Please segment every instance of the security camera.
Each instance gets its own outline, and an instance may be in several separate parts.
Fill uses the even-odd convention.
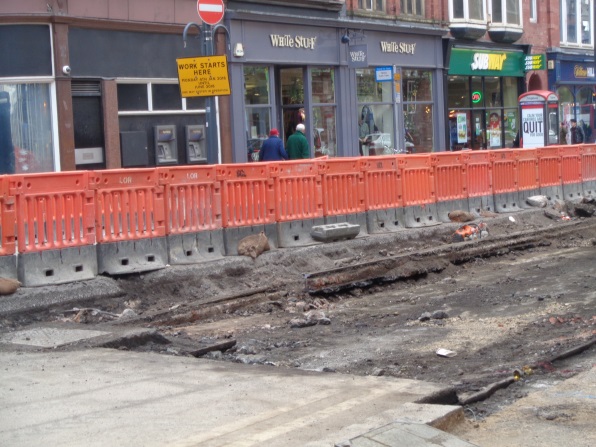
[[[62,69],[63,74],[68,76],[69,75],[71,74],[71,67],[68,65],[64,65]]]

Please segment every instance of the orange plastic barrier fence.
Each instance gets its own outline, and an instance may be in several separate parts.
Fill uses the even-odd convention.
[[[221,182],[216,179],[217,175],[215,166],[185,166],[181,167],[157,168],[159,184],[164,186],[165,202],[165,222],[166,234],[180,234],[218,229],[222,228],[221,203]]]
[[[559,152],[561,163],[561,180],[562,184],[574,184],[582,182],[581,151],[581,145],[576,145],[572,146],[559,146]]]
[[[89,174],[89,185],[96,193],[96,211],[95,215],[97,242],[101,243],[134,240],[165,236],[165,222],[164,187],[158,184],[158,175],[156,169],[124,169],[120,170],[92,171]]]
[[[321,161],[318,165],[322,175],[323,189],[323,207],[325,216],[333,216],[337,215],[361,213],[366,211],[365,206],[364,174],[361,170],[361,158],[338,158]]]
[[[12,255],[15,254],[15,227],[16,221],[15,198],[9,187],[10,183],[14,181],[14,176],[0,176],[0,256]]]
[[[362,157],[361,166],[364,174],[365,184],[365,206],[366,210],[377,210],[403,207],[403,195],[401,178],[396,156],[378,156],[374,157]]]
[[[16,202],[18,252],[24,253],[89,245],[95,244],[94,201],[94,193],[88,189],[88,171],[70,172],[35,174],[30,174],[13,177]]]
[[[419,155],[398,155],[398,166],[402,173],[404,203],[404,207],[418,205],[430,204],[435,202],[435,188],[434,184],[433,171],[430,154],[423,154]]]
[[[561,186],[561,171],[559,150],[560,146],[549,146],[551,147],[538,148],[539,177],[540,187],[557,186]]]
[[[446,201],[466,199],[468,194],[467,189],[467,172],[465,163],[463,161],[463,156],[461,152],[444,152],[440,153],[435,153],[431,155],[431,163],[434,169],[435,187],[436,201]]]
[[[581,152],[582,178],[583,181],[596,181],[596,145],[583,145]]]
[[[485,151],[462,151],[462,158],[466,166],[468,186],[468,197],[479,197],[493,194],[492,183],[492,166],[489,153]]]
[[[493,194],[499,194],[508,193],[517,191],[516,158],[516,151],[512,150],[505,149],[501,150],[494,150],[489,152],[492,164],[492,176]]]
[[[276,209],[276,221],[281,222],[308,219],[323,217],[323,205],[322,180],[318,164],[321,162],[314,160],[294,160],[277,163],[271,174],[274,178],[274,185]]]
[[[234,164],[217,166],[217,179],[222,181],[222,224],[224,228],[231,227],[259,225],[275,223],[275,213],[276,207],[274,185],[274,181],[271,175],[277,168],[275,163],[247,163],[245,164]]]
[[[515,151],[515,157],[517,161],[517,182],[518,190],[521,191],[531,190],[539,188],[538,157],[537,149],[523,149]]]

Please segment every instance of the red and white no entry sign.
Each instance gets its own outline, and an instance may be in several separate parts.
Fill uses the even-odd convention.
[[[215,25],[221,21],[223,17],[224,13],[224,5],[223,0],[197,0],[197,8],[198,14],[202,21],[210,25]]]

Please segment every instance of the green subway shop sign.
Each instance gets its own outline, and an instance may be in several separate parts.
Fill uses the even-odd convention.
[[[456,75],[485,76],[502,76],[519,77],[524,76],[525,60],[525,55],[520,52],[512,52],[477,49],[469,49],[453,48],[451,52],[449,75]]]

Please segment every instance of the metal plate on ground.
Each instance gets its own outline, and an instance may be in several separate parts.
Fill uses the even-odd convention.
[[[0,339],[0,343],[7,344],[15,344],[42,347],[54,347],[69,344],[78,341],[93,338],[111,333],[107,332],[92,330],[70,329],[44,328],[36,328],[3,335]]]

